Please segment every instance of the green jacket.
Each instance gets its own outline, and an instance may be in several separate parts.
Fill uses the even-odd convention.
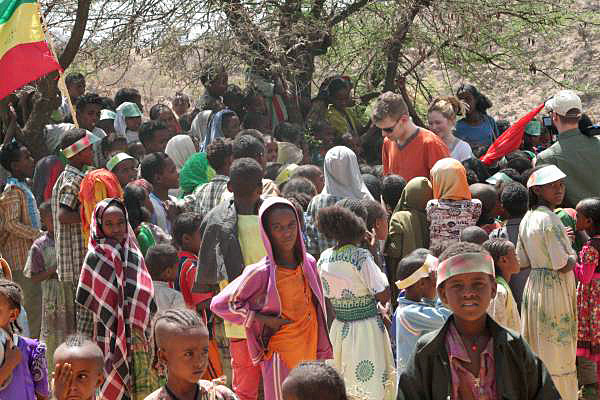
[[[554,385],[551,377],[540,359],[536,357],[521,336],[500,326],[488,316],[487,325],[494,341],[494,355],[496,375],[496,387],[499,399],[508,400],[530,400],[534,399],[547,400],[560,399],[560,395]],[[451,374],[448,356],[445,345],[445,338],[449,325],[454,319],[453,314],[441,329],[425,334],[418,340],[415,353],[409,361],[407,369],[399,378],[398,400],[445,400],[451,398]]]

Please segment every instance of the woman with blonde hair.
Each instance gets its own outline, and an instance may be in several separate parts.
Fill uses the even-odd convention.
[[[456,115],[465,115],[465,104],[456,97],[451,96],[439,97],[433,100],[428,109],[428,120],[430,129],[443,140],[447,146],[452,158],[462,162],[473,157],[473,154],[470,145],[466,142],[454,136],[456,120]]]

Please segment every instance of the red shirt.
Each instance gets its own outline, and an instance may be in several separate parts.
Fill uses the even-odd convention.
[[[214,295],[211,293],[193,293],[192,288],[194,285],[197,271],[198,261],[197,255],[193,253],[185,251],[180,251],[178,254],[180,260],[179,273],[179,287],[187,307],[195,309],[197,304],[209,299]]]
[[[436,162],[443,158],[450,157],[448,149],[444,142],[436,135],[432,132],[423,128],[419,128],[417,134],[401,147],[395,141],[385,138],[382,148],[382,156],[384,175],[395,174],[402,176],[407,182],[415,177],[425,177],[429,178],[431,169]]]

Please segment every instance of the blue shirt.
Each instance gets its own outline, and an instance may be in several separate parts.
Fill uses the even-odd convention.
[[[396,344],[396,352],[397,378],[407,368],[408,361],[415,350],[417,340],[424,334],[442,327],[450,314],[451,316],[451,311],[443,306],[440,302],[429,301],[424,299],[420,302],[405,299],[401,294],[398,299],[398,306],[395,313],[394,321]]]
[[[474,126],[467,124],[463,118],[456,123],[455,132],[455,136],[472,146],[490,146],[496,137],[497,128],[494,119],[487,115],[484,115],[483,121],[478,126]]]

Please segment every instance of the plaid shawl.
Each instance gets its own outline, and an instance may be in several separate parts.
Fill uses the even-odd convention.
[[[101,227],[102,214],[110,205],[121,207],[127,219],[127,214],[123,203],[120,199],[110,198],[98,203],[93,213],[88,251],[83,264],[76,296],[76,302],[93,312],[96,322],[96,341],[103,350],[105,357],[105,374],[107,378],[101,390],[101,398],[120,399],[130,390],[132,383],[132,373],[131,368],[132,352],[127,342],[130,342],[132,327],[137,327],[149,337],[151,319],[157,308],[153,298],[154,292],[152,281],[145,265],[143,257],[135,242],[135,237],[130,229],[127,237],[122,244],[104,236]]]

